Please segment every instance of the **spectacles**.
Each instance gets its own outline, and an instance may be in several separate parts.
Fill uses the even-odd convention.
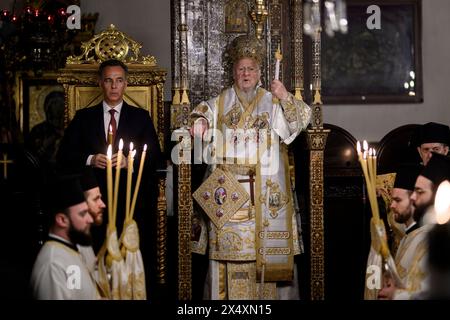
[[[260,70],[258,68],[252,67],[241,67],[237,69],[237,72],[240,73],[256,73]]]

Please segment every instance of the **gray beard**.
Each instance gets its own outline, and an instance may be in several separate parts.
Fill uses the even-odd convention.
[[[252,101],[255,98],[256,94],[256,89],[253,89],[248,92],[241,91],[243,96],[246,100],[248,102]]]
[[[237,87],[237,85],[235,85],[235,90],[238,90],[240,97],[245,100],[244,103],[250,103],[256,97],[257,87],[254,88],[249,90],[250,91],[244,91]]]

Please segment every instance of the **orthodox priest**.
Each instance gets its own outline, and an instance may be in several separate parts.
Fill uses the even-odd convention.
[[[209,266],[204,295],[205,299],[299,299],[298,284],[294,256],[300,253],[299,237],[294,205],[294,195],[289,176],[287,147],[309,123],[311,115],[310,107],[290,94],[280,80],[272,80],[270,92],[261,87],[261,66],[264,56],[263,45],[255,38],[241,35],[233,42],[230,56],[233,60],[233,85],[216,97],[201,103],[191,113],[192,124],[191,133],[194,137],[194,153],[198,155],[197,141],[202,138],[202,158],[208,165],[205,181],[195,193],[194,197],[201,208],[193,215],[192,252],[205,254],[209,243]]]
[[[31,288],[34,299],[43,300],[94,300],[100,298],[93,276],[85,264],[79,251],[77,245],[91,245],[90,228],[93,220],[89,213],[87,204],[77,175],[58,178],[57,182],[53,183],[49,189],[46,201],[46,205],[51,221],[48,239],[40,250],[33,267],[31,279]]]

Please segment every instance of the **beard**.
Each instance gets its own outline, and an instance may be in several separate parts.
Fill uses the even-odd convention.
[[[403,224],[407,222],[411,216],[412,215],[411,210],[412,212],[411,208],[407,210],[410,212],[406,212],[403,214],[395,213],[394,211],[394,218],[395,222],[400,223],[398,224]]]
[[[430,202],[417,206],[415,206],[415,209],[413,215],[415,221],[419,223],[427,211],[430,206],[432,205],[432,201],[428,201]]]
[[[77,244],[84,246],[88,246],[92,245],[92,237],[89,231],[87,232],[75,229],[75,228],[71,222],[68,233],[68,235],[72,243],[76,245]]]

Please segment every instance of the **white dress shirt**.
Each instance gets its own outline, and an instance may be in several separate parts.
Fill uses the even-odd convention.
[[[114,107],[109,106],[104,100],[103,103],[103,115],[104,123],[105,139],[109,138],[108,137],[109,126],[111,118],[111,114],[108,112],[113,109],[117,112],[114,113],[115,121],[116,119],[117,128],[119,127],[119,123],[121,111],[123,105],[123,101]],[[89,155],[87,159],[86,164],[87,166],[91,165],[91,161],[94,155]]]

